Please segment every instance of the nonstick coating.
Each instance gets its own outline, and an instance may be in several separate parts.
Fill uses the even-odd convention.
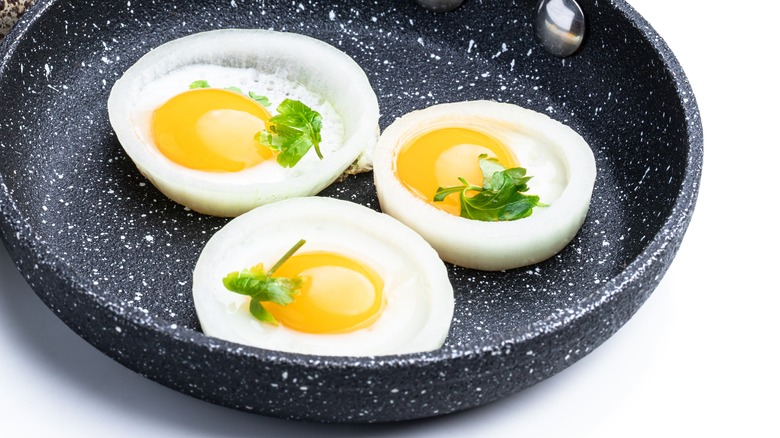
[[[628,320],[658,284],[680,244],[695,203],[702,161],[702,134],[695,99],[679,64],[650,26],[622,1],[582,2],[589,21],[589,34],[580,52],[564,60],[548,55],[534,41],[531,24],[534,1],[468,1],[452,13],[434,14],[419,8],[414,1],[244,1],[110,2],[41,0],[25,16],[0,47],[0,230],[8,250],[34,291],[68,326],[107,355],[147,377],[182,392],[221,405],[272,416],[330,422],[394,421],[444,414],[487,403],[527,387],[557,373],[592,351]],[[351,55],[366,71],[380,101],[382,129],[403,113],[438,103],[475,99],[508,101],[540,111],[571,126],[588,141],[596,156],[598,175],[590,212],[577,238],[557,256],[535,266],[493,273],[448,266],[456,297],[456,312],[445,346],[431,353],[373,358],[316,357],[261,350],[206,337],[199,330],[190,292],[192,268],[204,243],[228,220],[196,214],[168,200],[140,175],[115,138],[106,114],[106,99],[115,80],[144,53],[166,41],[200,31],[233,27],[299,32],[327,41]],[[370,173],[335,184],[322,194],[379,208]]]

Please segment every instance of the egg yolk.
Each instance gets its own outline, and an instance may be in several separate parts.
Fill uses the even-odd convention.
[[[432,205],[454,215],[460,215],[460,201],[458,195],[450,195],[441,202],[434,202],[433,198],[439,187],[450,187],[463,185],[459,178],[464,178],[468,183],[482,186],[483,177],[479,164],[479,155],[484,154],[497,159],[505,168],[518,167],[514,155],[505,144],[484,133],[465,128],[449,127],[426,132],[403,145],[398,154],[396,164],[396,175],[407,189]]]
[[[272,303],[263,303],[264,307],[269,311],[280,324],[302,332],[319,334],[348,332],[369,326],[379,317],[386,301],[383,293],[384,283],[381,277],[369,266],[362,262],[338,253],[320,251],[293,255],[274,272],[274,276],[291,278],[299,275],[303,280],[302,288],[291,304],[283,306]]]
[[[256,133],[266,128],[266,123],[271,117],[270,113],[261,105],[249,98],[233,91],[211,88],[189,90],[175,96],[154,111],[152,115],[152,135],[156,146],[169,159],[178,164],[192,169],[215,172],[236,172],[253,166],[272,157],[272,151],[256,142],[254,138]]]

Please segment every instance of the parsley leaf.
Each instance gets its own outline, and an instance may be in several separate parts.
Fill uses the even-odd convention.
[[[321,141],[322,116],[316,111],[299,101],[286,98],[277,108],[278,114],[270,118],[271,126],[267,131],[261,131],[254,137],[260,144],[280,153],[277,157],[277,162],[284,167],[294,167],[313,145],[319,159],[323,158],[319,145]]]
[[[439,203],[452,194],[459,193],[461,210],[460,217],[484,221],[507,221],[520,219],[531,215],[534,207],[543,207],[547,205],[540,202],[539,196],[523,194],[530,189],[527,184],[531,177],[526,176],[526,169],[519,167],[507,169],[494,158],[488,158],[486,154],[480,154],[479,159],[479,165],[483,175],[482,187],[473,185],[462,178],[458,178],[464,185],[445,188],[439,187],[432,200]],[[469,196],[473,192],[477,193]]]
[[[305,240],[301,239],[285,253],[285,254],[273,267],[266,272],[262,264],[256,265],[249,269],[229,273],[223,279],[223,285],[230,291],[251,297],[250,302],[250,313],[261,322],[278,325],[277,321],[267,309],[263,306],[261,302],[270,302],[285,306],[294,301],[294,296],[298,294],[302,285],[303,281],[300,277],[289,278],[279,277],[272,277],[273,273],[304,244]]]
[[[248,96],[252,99],[264,106],[267,107],[271,106],[271,102],[270,101],[267,97],[251,91],[248,91]]]
[[[210,88],[210,87],[209,83],[205,80],[198,80],[193,82],[189,85],[189,89],[206,88]]]
[[[246,95],[250,98],[257,102],[266,107],[270,106],[271,104],[270,100],[265,96],[259,94],[252,91],[249,91]],[[196,80],[189,85],[189,89],[207,88],[211,88],[211,85],[205,80]],[[224,89],[226,90],[235,92],[239,94],[245,94],[243,90],[235,86],[231,86]]]

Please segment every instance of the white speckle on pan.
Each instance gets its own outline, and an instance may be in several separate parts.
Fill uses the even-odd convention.
[[[146,241],[148,242],[152,242],[154,241],[154,237],[150,235],[146,235],[145,238]]]
[[[237,8],[237,4],[236,4],[235,0],[231,0],[231,7]]]
[[[505,44],[507,43],[502,43],[501,48],[492,58],[496,58],[502,54],[508,51],[508,46]]]
[[[122,331],[121,327],[117,326],[116,325],[115,330],[117,333],[121,333]]]
[[[650,167],[648,166],[645,171],[643,175],[640,179],[637,184],[634,188],[634,191],[636,191],[642,183],[645,178],[649,172],[650,171]]]
[[[335,11],[331,10],[329,13],[329,18],[331,21],[335,21],[336,17],[336,15]]]
[[[417,41],[421,46],[425,46],[425,44],[422,37],[419,37],[417,40]]]
[[[467,53],[471,53],[472,49],[475,45],[475,41],[473,39],[469,41],[469,44],[467,49]]]
[[[287,371],[283,371],[285,372],[282,372],[282,380],[287,380],[288,376],[288,372]]]
[[[45,65],[44,63],[45,76],[47,80],[48,80],[51,73],[51,68],[47,62]]]

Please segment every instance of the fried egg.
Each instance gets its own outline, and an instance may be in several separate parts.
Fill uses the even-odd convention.
[[[538,263],[556,254],[572,240],[584,222],[589,206],[596,175],[595,159],[590,148],[583,138],[570,128],[542,114],[510,104],[490,101],[473,101],[437,105],[407,114],[394,122],[382,133],[374,154],[374,177],[381,209],[417,231],[436,249],[443,260],[461,266],[483,270],[504,270]],[[461,217],[459,195],[450,195],[442,202],[433,202],[437,188],[462,185],[460,178],[480,187],[484,179],[478,163],[480,153],[496,159],[506,168],[522,166],[530,178],[528,194],[538,195],[545,206],[534,208],[531,216],[511,221],[486,222]]]
[[[290,199],[259,207],[232,220],[212,237],[203,249],[193,273],[193,299],[204,334],[233,342],[267,349],[306,354],[338,356],[370,356],[422,352],[440,348],[447,336],[454,309],[453,291],[445,266],[431,246],[412,230],[391,217],[355,203],[325,197],[307,197]],[[256,320],[249,311],[249,297],[228,291],[222,281],[227,274],[257,265],[272,266],[301,238],[307,242],[276,271],[274,275],[304,278],[303,286],[292,304],[285,306],[263,303],[280,324],[276,326]]]
[[[313,195],[325,188],[349,169],[357,171],[370,169],[371,153],[378,137],[379,102],[363,70],[349,56],[327,43],[299,34],[272,31],[228,29],[195,34],[163,44],[140,58],[113,86],[108,102],[110,121],[123,148],[139,169],[161,192],[176,202],[201,213],[232,217],[264,204],[292,197]],[[319,158],[312,147],[294,167],[279,166],[272,151],[254,141],[255,134],[268,128],[275,109],[285,99],[298,100],[322,115],[321,148],[323,159]],[[268,98],[271,105],[267,108],[247,95],[250,91]],[[210,87],[190,90],[189,85],[197,81],[206,81]]]

